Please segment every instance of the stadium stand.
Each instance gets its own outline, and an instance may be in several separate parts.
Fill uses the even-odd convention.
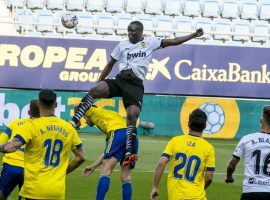
[[[240,13],[239,14],[239,10],[238,1],[234,0],[224,0],[221,7],[221,14],[223,18],[236,19],[238,18]]]
[[[104,2],[103,0],[98,0],[92,1],[94,0],[88,0],[86,4],[86,10],[92,12],[100,12],[104,11],[105,7]]]
[[[124,7],[124,2],[121,0],[107,0],[106,11],[109,12],[116,12],[121,13]]]
[[[134,20],[139,20],[144,24],[145,28],[144,34],[147,36],[168,37],[169,38],[181,36],[191,33],[201,26],[204,29],[205,33],[199,42],[193,42],[210,45],[237,45],[242,46],[247,44],[259,47],[269,47],[270,19],[270,0],[93,0],[0,0],[5,6],[1,9],[5,9],[11,13],[10,17],[1,18],[8,23],[13,25],[14,33],[18,35],[40,35],[39,32],[44,36],[53,37],[67,37],[90,38],[119,40],[127,37],[127,25]],[[74,29],[66,29],[61,25],[60,18],[63,12],[77,12],[79,20],[79,25]]]
[[[202,15],[205,17],[209,17],[216,18],[220,16],[220,8],[219,1],[217,0],[203,0],[202,5]]]
[[[65,5],[65,1],[63,0],[47,0],[47,9],[52,10],[63,10]]]
[[[54,18],[52,14],[51,10],[40,10],[36,12],[36,22],[40,23],[41,24],[51,24],[49,25],[38,25],[36,26],[36,30],[39,32],[53,32],[53,28]]]
[[[270,11],[269,13],[270,7],[270,1],[268,0],[261,0],[260,9],[260,15],[259,13],[260,19],[265,20],[270,20]]]
[[[200,0],[185,0],[183,4],[183,13],[185,16],[189,16],[193,17],[196,16],[196,17],[200,16],[201,11]]]
[[[181,1],[177,0],[167,0],[166,2],[165,0],[164,9],[164,14],[167,15],[172,15],[177,16],[181,14],[182,12]]]
[[[254,20],[258,18],[258,10],[257,1],[255,0],[241,0],[240,3],[241,18],[244,19],[250,20]]]

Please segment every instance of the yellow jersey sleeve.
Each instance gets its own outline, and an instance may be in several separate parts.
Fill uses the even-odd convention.
[[[166,157],[170,159],[173,155],[173,142],[174,144],[173,139],[171,139],[168,143],[164,151],[163,152],[162,156]]]
[[[215,171],[215,154],[213,146],[211,146],[206,162],[206,171]]]
[[[34,135],[32,123],[29,121],[28,121],[23,124],[24,125],[19,126],[15,129],[14,130],[14,137],[18,138],[23,144],[27,143],[31,140],[32,140]]]
[[[9,136],[6,132],[7,129],[11,130],[7,127],[5,131],[0,134],[0,144],[4,144],[4,143],[8,142],[9,138],[10,140],[10,134]],[[11,131],[10,132],[11,134]]]
[[[77,132],[75,130],[74,133],[74,137],[72,143],[72,149],[78,149],[82,147],[82,143]]]
[[[4,144],[5,143],[9,141],[7,140],[10,140],[12,136],[12,130],[19,126],[19,120],[15,120],[11,122],[0,135],[0,144]]]

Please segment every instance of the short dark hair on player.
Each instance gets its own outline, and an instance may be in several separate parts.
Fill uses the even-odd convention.
[[[53,90],[49,89],[42,89],[39,93],[39,98],[40,104],[46,108],[52,108],[54,105],[56,101],[57,96],[55,92]]]
[[[37,101],[39,100],[33,99],[30,101],[29,109],[30,111],[30,117],[32,117],[36,118],[40,117],[40,114],[39,109],[37,105]]]
[[[137,26],[140,30],[141,31],[143,32],[144,28],[142,23],[139,21],[133,21],[129,24],[132,25],[133,24]]]
[[[266,122],[267,122],[268,126],[270,126],[270,106],[268,105],[266,106],[264,106],[263,110],[263,114],[262,115]]]
[[[202,132],[206,127],[207,117],[206,113],[198,108],[193,111],[192,112],[189,116],[189,121],[188,125],[191,130],[198,132]]]

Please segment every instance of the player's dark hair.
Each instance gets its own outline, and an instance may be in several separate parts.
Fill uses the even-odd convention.
[[[142,23],[139,21],[133,21],[129,24],[132,25],[133,24],[137,26],[142,33],[144,29],[144,28]]]
[[[56,101],[57,96],[55,92],[53,90],[49,89],[42,89],[39,93],[39,99],[40,103],[43,107],[48,108],[48,109],[53,107]]]
[[[40,117],[40,114],[39,109],[37,105],[37,101],[39,100],[34,99],[30,101],[29,109],[30,111],[30,117],[32,117],[36,118]]]
[[[270,106],[268,105],[269,106],[264,106],[263,110],[263,114],[262,115],[266,122],[267,122],[268,126],[270,126]]]
[[[188,125],[191,130],[198,132],[202,132],[206,127],[207,117],[206,113],[198,108],[193,111],[192,112],[189,116],[189,121]]]

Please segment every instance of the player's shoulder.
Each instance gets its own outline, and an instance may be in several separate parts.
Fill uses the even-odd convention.
[[[210,142],[209,143],[206,139],[202,138],[201,137],[203,145],[207,148],[214,149],[214,147]]]
[[[75,131],[76,132],[75,128],[73,127],[71,123],[59,117],[56,117],[58,121],[58,124],[66,128],[67,129],[72,130],[70,131]]]
[[[155,43],[157,41],[161,41],[162,39],[163,38],[155,37],[145,37],[143,41],[144,42]]]
[[[130,41],[127,39],[125,40],[123,40],[118,43],[118,46],[123,46],[124,47],[128,45],[130,45]]]
[[[31,119],[28,118],[22,118],[14,120],[7,126],[11,129],[22,126],[23,125]]]
[[[244,136],[239,140],[242,142],[247,142],[255,138],[260,137],[263,135],[259,132],[254,132],[256,133],[251,133]]]
[[[170,142],[173,143],[177,142],[182,141],[186,138],[186,135],[178,135],[180,136],[175,136],[171,138]]]

